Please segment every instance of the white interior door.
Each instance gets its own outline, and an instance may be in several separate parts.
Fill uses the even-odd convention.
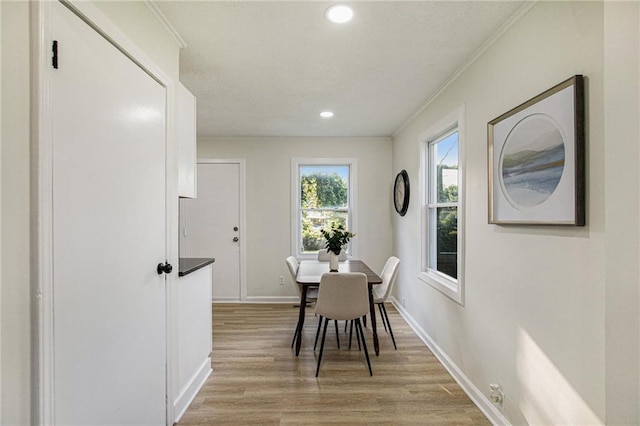
[[[240,165],[236,163],[210,163],[198,162],[197,167],[197,199],[183,199],[183,207],[181,211],[184,216],[183,225],[184,244],[182,257],[214,257],[216,261],[213,268],[212,299],[220,301],[239,301],[241,297],[240,262],[240,247],[243,231],[240,227]]]
[[[156,266],[165,260],[165,122],[166,90],[138,66],[65,7],[56,2],[52,7],[52,38],[58,42],[58,69],[51,69],[53,188],[53,337],[54,381],[53,400],[55,423],[62,425],[166,425],[166,344],[165,277],[157,273]]]

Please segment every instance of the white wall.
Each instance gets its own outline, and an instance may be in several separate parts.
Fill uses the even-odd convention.
[[[198,158],[246,158],[246,213],[247,227],[245,235],[247,263],[246,267],[247,297],[279,297],[296,295],[284,261],[293,251],[291,244],[291,157],[339,157],[358,158],[358,198],[357,235],[353,241],[358,243],[357,257],[363,259],[373,268],[380,271],[391,252],[391,191],[393,178],[391,168],[391,142],[388,138],[330,139],[298,138],[291,139],[261,138],[244,138],[217,139],[199,138],[198,143]],[[279,276],[285,277],[285,286],[279,286]]]
[[[638,299],[640,292],[639,249],[640,175],[638,166],[640,133],[639,129],[640,103],[639,83],[640,73],[640,7],[638,2],[621,3],[608,3],[604,6],[604,51],[605,157],[605,220],[606,338],[606,418],[608,424],[640,424],[640,405],[638,356],[640,352],[638,335],[640,331],[638,304],[632,302]]]
[[[637,424],[638,261],[637,86],[637,4],[631,4],[633,33],[616,30],[617,19],[629,11],[617,12],[617,3],[606,7],[614,11],[606,24],[607,34],[621,42],[615,55],[628,56],[629,75],[619,82],[620,58],[610,70],[604,54],[605,26],[603,4],[594,2],[541,2],[536,4],[418,114],[393,140],[394,170],[406,168],[413,182],[417,180],[419,164],[419,134],[464,103],[466,107],[466,303],[462,307],[416,278],[420,265],[420,208],[413,202],[405,218],[394,217],[394,253],[403,260],[395,295],[399,300],[406,299],[406,310],[419,326],[478,390],[488,396],[490,383],[500,383],[505,393],[504,414],[510,423],[569,424],[603,423],[610,419],[629,424]],[[587,109],[587,227],[501,226],[487,224],[487,122],[574,74],[585,74]],[[605,108],[618,101],[615,94],[606,92],[611,86],[633,92],[619,109],[632,108],[616,121],[625,127],[620,134],[605,127]],[[625,328],[622,318],[612,312],[619,311],[630,322]],[[636,382],[635,386],[618,387],[620,382]],[[623,354],[612,358],[616,345]],[[615,337],[609,334],[611,326],[617,330]],[[630,232],[622,241],[618,239],[625,232]],[[625,370],[631,379],[623,378]],[[622,357],[624,364],[615,364]]]
[[[2,266],[1,285],[2,291],[1,306],[1,369],[2,373],[1,392],[2,405],[0,423],[4,425],[19,424],[30,424],[30,382],[31,378],[30,363],[30,276],[29,221],[30,213],[29,190],[30,180],[29,173],[29,107],[29,7],[29,2],[0,2],[2,17],[0,28],[2,32],[2,43],[0,51],[2,58],[2,123],[1,170],[1,225],[2,230],[0,252]]]
[[[36,326],[31,319],[31,300],[30,283],[36,272],[30,269],[30,257],[36,254],[30,246],[30,215],[35,213],[30,202],[30,184],[34,171],[30,158],[30,38],[30,2],[0,1],[1,14],[2,96],[2,123],[11,122],[11,126],[2,125],[1,178],[2,185],[1,196],[1,262],[2,266],[1,329],[1,411],[0,425],[27,425],[35,419],[30,412],[32,399],[36,396],[32,381],[35,373],[31,366],[31,356],[35,346],[31,344],[32,330]],[[179,47],[143,2],[102,2],[98,6],[164,73],[177,82],[179,65]],[[170,128],[168,158],[169,194],[175,194],[169,200],[170,207],[168,216],[169,230],[168,252],[170,261],[177,265],[177,163],[175,159],[175,130]],[[170,289],[174,289],[174,277],[170,277]],[[169,119],[170,126],[175,117]]]
[[[2,56],[0,53],[0,178],[2,175],[2,101],[1,103],[2,95]],[[2,240],[2,189],[0,186],[0,243]],[[2,317],[2,286],[0,285],[0,321]],[[0,349],[0,383],[2,383],[2,353]],[[0,422],[2,418],[2,391],[0,387]],[[2,282],[2,257],[0,254],[0,283]],[[2,329],[0,326],[0,347],[1,349],[2,335]],[[0,24],[2,21],[2,7],[0,4]],[[2,40],[2,33],[0,30],[0,50],[1,52]]]

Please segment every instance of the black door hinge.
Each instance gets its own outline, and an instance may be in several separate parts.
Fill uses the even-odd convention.
[[[54,69],[58,69],[58,44],[57,40],[54,40],[52,46],[52,65]]]

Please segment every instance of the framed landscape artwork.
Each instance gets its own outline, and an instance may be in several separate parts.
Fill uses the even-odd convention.
[[[584,77],[576,75],[493,120],[488,123],[489,223],[494,224],[564,225],[585,226],[585,179],[584,152],[585,148],[584,103]]]

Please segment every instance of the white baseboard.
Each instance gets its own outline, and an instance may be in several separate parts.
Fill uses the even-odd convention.
[[[247,296],[245,302],[246,303],[274,304],[300,304],[300,298],[295,296]]]
[[[207,357],[206,359],[198,370],[184,387],[178,398],[174,402],[173,412],[175,416],[174,423],[178,423],[202,387],[209,376],[212,372],[211,363],[211,358]]]
[[[411,316],[393,296],[391,300],[396,309],[418,336],[435,356],[474,403],[494,425],[500,425],[511,426],[510,422],[504,416],[492,403],[471,381],[447,355],[442,349],[431,337]]]
[[[242,303],[241,300],[240,300],[236,298],[212,298],[212,303]]]

